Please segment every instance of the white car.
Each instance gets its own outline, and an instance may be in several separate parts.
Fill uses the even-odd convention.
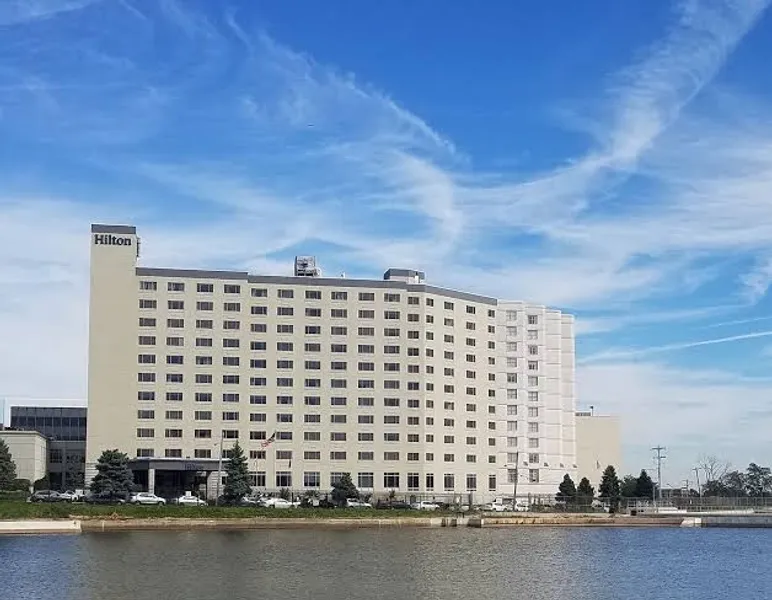
[[[490,503],[483,506],[483,510],[489,512],[504,512],[510,510],[510,507],[502,503]]]
[[[433,502],[425,501],[421,501],[412,504],[411,506],[413,509],[422,510],[433,511],[438,509],[439,505]]]
[[[291,508],[299,505],[283,498],[275,497],[265,499],[262,503],[263,506],[271,508]]]
[[[372,508],[372,505],[370,503],[357,500],[358,499],[350,498],[346,500],[346,508]]]
[[[140,492],[131,496],[130,503],[136,505],[154,505],[158,506],[166,504],[166,500],[158,496],[153,493],[147,492]]]
[[[183,495],[177,499],[177,504],[183,506],[207,506],[206,500],[190,495]]]

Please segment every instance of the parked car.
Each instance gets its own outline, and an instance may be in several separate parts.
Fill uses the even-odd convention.
[[[490,512],[503,512],[511,510],[511,506],[508,506],[502,503],[493,502],[495,503],[488,503],[482,507],[483,511]]]
[[[176,500],[176,504],[183,506],[207,506],[207,501],[201,498],[191,495],[183,495]]]
[[[413,509],[422,510],[433,511],[439,509],[440,505],[434,502],[424,501],[420,501],[412,504],[411,506]]]
[[[30,502],[54,503],[67,501],[63,495],[56,491],[48,490],[39,490],[34,492],[30,498]]]
[[[267,498],[262,501],[262,506],[270,508],[291,508],[299,505],[299,503],[294,503],[288,500],[278,497],[273,497],[271,498]]]
[[[153,505],[160,506],[166,504],[166,500],[150,492],[140,492],[131,496],[130,503],[136,505]]]
[[[129,496],[87,493],[84,498],[84,502],[91,504],[104,504],[108,505],[125,504],[129,498]]]
[[[346,508],[372,508],[371,504],[367,502],[364,502],[354,498],[348,498],[346,501]]]

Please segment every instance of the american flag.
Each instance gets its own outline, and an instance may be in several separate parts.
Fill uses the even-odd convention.
[[[261,443],[261,448],[265,448],[269,446],[275,441],[276,433],[274,432],[268,439]]]

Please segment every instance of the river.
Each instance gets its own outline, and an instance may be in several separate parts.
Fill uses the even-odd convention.
[[[570,600],[750,599],[772,598],[771,530],[574,528],[463,529],[342,530],[288,530],[232,532],[132,532],[62,536],[0,537],[0,600],[232,600],[264,598],[287,600],[344,600],[563,599]]]

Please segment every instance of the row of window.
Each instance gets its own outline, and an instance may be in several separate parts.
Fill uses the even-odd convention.
[[[276,292],[276,297],[282,299],[295,299],[295,290],[290,288],[278,288]],[[184,292],[186,288],[185,282],[175,281],[168,281],[167,286],[167,292]],[[142,280],[139,283],[139,289],[143,291],[158,291],[158,281]],[[305,300],[322,300],[322,290],[307,289],[304,293]],[[330,300],[341,301],[348,300],[348,291],[332,290],[329,295]],[[196,288],[197,293],[214,293],[214,283],[197,283]],[[268,298],[268,288],[253,288],[249,289],[252,298]],[[224,294],[241,294],[241,286],[237,284],[223,284],[223,290]],[[401,293],[383,292],[383,300],[387,302],[400,303],[401,299]],[[375,301],[377,295],[373,292],[359,292],[357,297],[359,301],[368,302]],[[407,296],[408,305],[420,305],[419,296]],[[454,310],[455,306],[454,302],[444,300],[443,307],[447,310]],[[472,305],[466,305],[465,310],[466,314],[476,314],[476,307]],[[434,306],[434,298],[426,298],[426,306]],[[495,318],[495,309],[488,309],[488,318]]]

